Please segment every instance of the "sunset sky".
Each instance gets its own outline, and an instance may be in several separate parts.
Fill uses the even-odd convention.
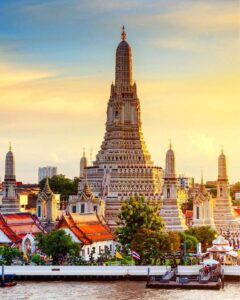
[[[16,166],[17,180],[27,182],[36,182],[38,166],[57,165],[59,173],[63,173],[72,178],[79,175],[79,161],[85,146],[88,158],[92,147],[94,158],[100,147],[105,129],[107,103],[110,93],[110,83],[114,81],[115,51],[120,40],[121,26],[126,25],[127,41],[131,44],[133,55],[133,77],[136,82],[141,105],[144,136],[155,164],[164,167],[165,155],[171,138],[176,157],[177,173],[194,176],[198,182],[202,168],[205,180],[215,180],[217,176],[217,159],[222,145],[227,156],[230,182],[240,180],[240,0],[123,0],[119,1],[99,0],[31,0],[0,1],[0,178],[4,177],[4,161],[10,140],[16,157]]]

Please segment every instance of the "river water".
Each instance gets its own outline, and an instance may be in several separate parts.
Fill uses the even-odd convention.
[[[99,281],[81,282],[74,281],[74,282],[59,281],[43,282],[18,282],[16,287],[0,289],[0,299],[25,299],[32,299],[36,300],[49,299],[47,300],[55,299],[74,300],[72,299],[85,300],[90,300],[101,299],[106,300],[110,299],[119,300],[158,300],[179,300],[235,300],[240,299],[240,281],[232,282],[225,282],[225,290],[215,291],[193,290],[168,290],[146,289],[144,281],[121,281],[103,282]]]

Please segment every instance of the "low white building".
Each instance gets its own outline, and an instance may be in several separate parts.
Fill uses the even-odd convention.
[[[195,226],[210,226],[214,228],[215,227],[214,223],[213,208],[213,199],[211,195],[207,192],[204,185],[203,180],[202,180],[200,188],[193,201],[193,216],[192,225]]]
[[[75,242],[79,243],[81,247],[81,251],[80,253],[84,260],[89,260],[89,256],[93,249],[95,250],[93,256],[96,260],[100,254],[104,252],[108,249],[113,256],[115,252],[115,244],[116,246],[115,238],[110,229],[106,224],[103,218],[100,218],[97,214],[93,213],[87,214],[67,213],[69,214],[63,216],[59,222],[58,229],[64,229],[66,233],[70,234],[70,235]]]

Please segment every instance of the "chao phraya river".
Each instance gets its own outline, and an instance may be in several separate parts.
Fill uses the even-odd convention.
[[[146,300],[179,300],[230,300],[239,299],[240,295],[240,281],[230,282],[225,282],[225,290],[215,291],[191,290],[168,290],[146,289],[144,281],[122,281],[102,282],[98,281],[84,282],[76,282],[78,281],[70,282],[63,281],[39,282],[33,282],[28,281],[24,282],[19,282],[16,287],[0,289],[0,299],[30,299],[38,300],[43,299],[66,299],[90,300],[101,299],[106,300],[110,299],[117,300],[137,300],[141,299]]]

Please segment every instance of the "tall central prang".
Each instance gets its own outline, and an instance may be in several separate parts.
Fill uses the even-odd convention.
[[[137,96],[137,88],[136,84],[132,79],[132,53],[130,45],[126,41],[126,34],[123,26],[122,36],[122,40],[117,48],[116,55],[115,84],[111,86],[111,92],[110,99],[108,103],[106,129],[104,140],[101,149],[98,154],[94,165],[104,164],[109,165],[114,163],[118,165],[129,165],[129,163],[136,165],[152,166],[152,163],[144,141],[141,126],[141,119],[140,102]]]
[[[132,195],[142,195],[148,200],[158,202],[162,191],[162,169],[154,166],[143,138],[141,118],[140,102],[137,96],[137,88],[136,84],[132,79],[132,51],[130,46],[126,40],[126,33],[123,26],[121,37],[122,41],[118,45],[116,53],[115,84],[111,84],[111,95],[108,103],[107,114],[106,130],[103,142],[94,162],[92,167],[85,167],[85,175],[80,182],[79,187],[79,195],[82,191],[87,177],[88,182],[95,196],[104,199],[106,204],[105,216],[110,226],[115,226],[115,220],[123,200],[127,199]]]

